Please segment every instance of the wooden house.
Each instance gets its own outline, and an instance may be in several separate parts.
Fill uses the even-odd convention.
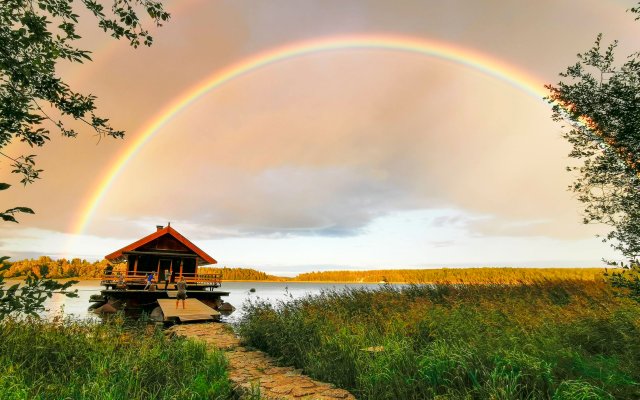
[[[119,263],[126,262],[127,270],[123,280],[129,285],[138,283],[144,285],[146,278],[149,274],[155,274],[156,283],[168,282],[173,283],[183,277],[190,286],[195,285],[202,287],[220,286],[220,276],[206,273],[198,274],[198,268],[205,265],[216,264],[217,261],[186,238],[169,225],[165,227],[157,226],[155,232],[140,239],[104,257],[112,263]],[[106,282],[116,282],[119,277],[112,275],[103,277]]]
[[[228,296],[229,292],[216,290],[221,284],[221,274],[210,273],[210,268],[199,270],[201,266],[216,264],[216,260],[169,226],[156,226],[156,231],[104,257],[113,264],[126,262],[126,271],[114,272],[112,268],[104,272],[101,283],[105,288],[100,295],[94,295],[90,300],[93,304],[90,308],[100,312],[105,309],[114,310],[133,310],[150,311],[152,316],[157,313],[163,321],[182,320],[208,320],[216,317],[218,306],[223,303],[221,296]],[[186,310],[171,306],[175,301],[177,292],[176,283],[183,278],[187,284],[187,295],[190,305]],[[154,278],[151,285],[147,285],[147,278],[153,274]]]

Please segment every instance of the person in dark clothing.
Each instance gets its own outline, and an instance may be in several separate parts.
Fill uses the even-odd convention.
[[[183,309],[185,309],[185,301],[187,297],[186,291],[187,287],[187,284],[184,277],[181,277],[180,281],[177,284],[178,294],[177,292],[176,308],[177,310],[179,303],[179,301],[182,300]]]
[[[165,284],[164,288],[165,292],[167,290],[170,279],[172,272],[168,271],[170,270],[165,270],[164,273],[164,278]]]

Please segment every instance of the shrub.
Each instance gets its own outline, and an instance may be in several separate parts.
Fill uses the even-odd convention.
[[[613,288],[601,281],[553,281],[547,280],[524,285],[489,284],[485,285],[439,284],[399,286],[384,285],[375,290],[359,289],[326,292],[287,302],[249,304],[239,324],[240,332],[249,345],[262,349],[279,358],[282,363],[294,365],[316,378],[328,381],[353,392],[360,399],[461,399],[536,399],[601,398],[640,399],[640,372],[635,366],[640,365],[640,308],[631,300],[615,296]]]
[[[0,323],[0,398],[7,399],[175,399],[226,399],[231,395],[231,390],[226,371],[226,360],[221,352],[211,352],[201,343],[179,338],[168,338],[158,329],[154,329],[142,324],[131,326],[124,325],[122,318],[118,317],[104,323],[59,319],[49,322],[31,318],[23,319],[7,318]]]

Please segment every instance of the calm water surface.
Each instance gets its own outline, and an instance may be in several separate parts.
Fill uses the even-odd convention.
[[[229,296],[222,298],[236,307],[236,311],[224,319],[231,322],[236,320],[242,315],[242,306],[247,299],[263,299],[274,303],[279,300],[302,297],[308,294],[317,294],[324,290],[343,290],[347,288],[377,288],[380,284],[344,283],[313,283],[291,282],[224,282],[220,290],[230,292]],[[62,295],[55,295],[46,303],[47,315],[51,317],[62,313],[79,318],[91,318],[96,315],[87,310],[90,296],[99,293],[102,288],[97,280],[84,280],[73,286],[78,292],[79,298],[68,298]],[[250,292],[253,287],[255,292]]]

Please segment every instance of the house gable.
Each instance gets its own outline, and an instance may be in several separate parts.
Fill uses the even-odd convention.
[[[110,261],[122,261],[126,260],[125,253],[136,252],[151,252],[164,251],[174,253],[181,253],[195,255],[197,260],[197,265],[215,264],[218,262],[179,233],[169,225],[163,228],[158,227],[157,231],[104,257]]]

